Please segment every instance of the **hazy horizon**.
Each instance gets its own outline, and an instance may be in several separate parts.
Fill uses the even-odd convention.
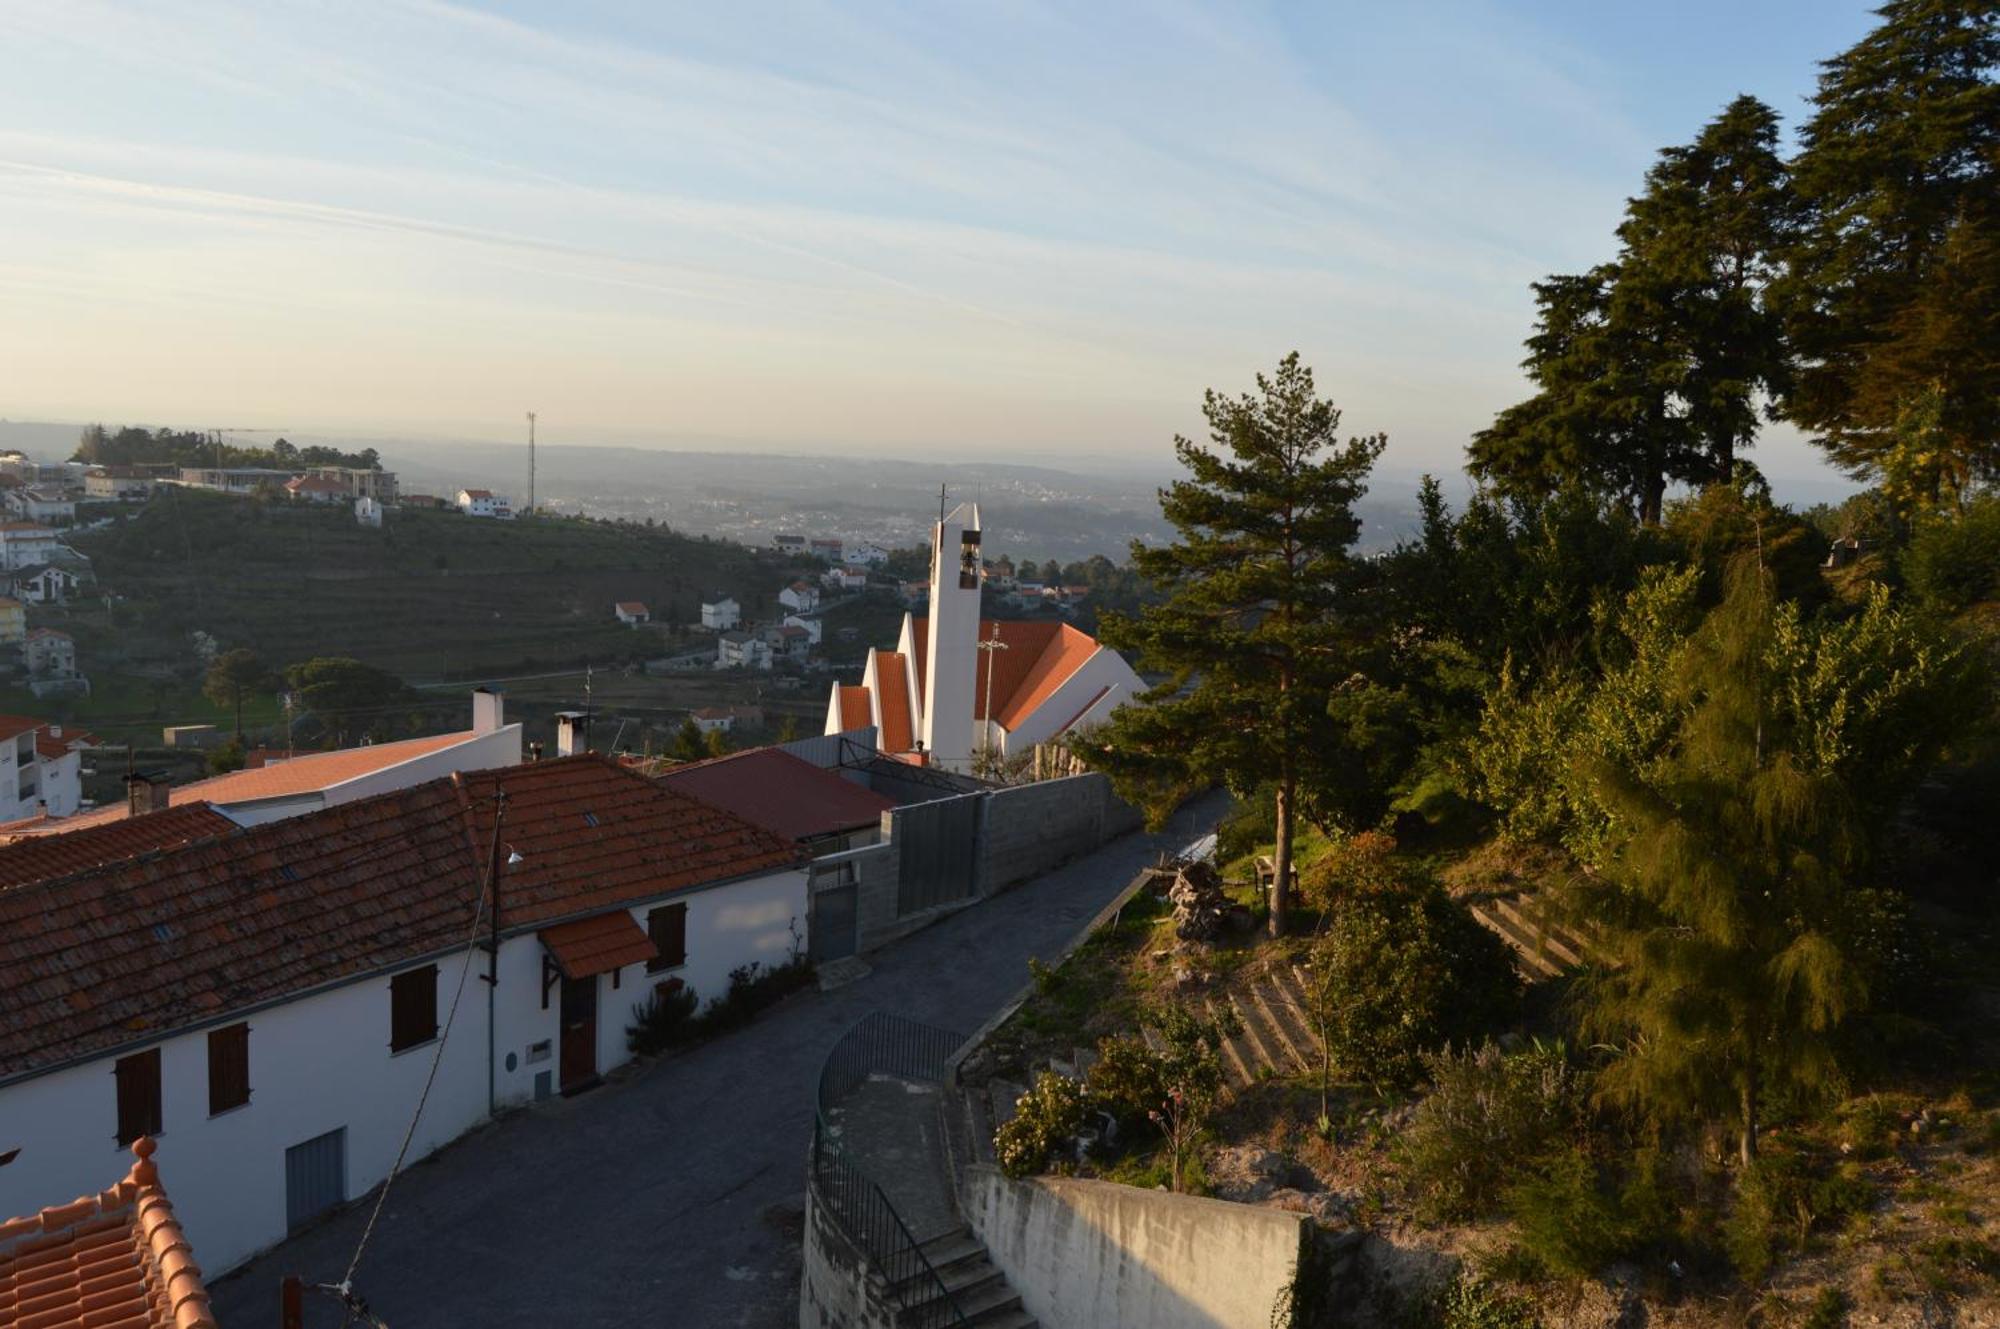
[[[1388,432],[1392,464],[1413,471],[1455,466],[1467,437],[1518,396],[1531,280],[1608,258],[1621,206],[1661,146],[1686,140],[1737,92],[1759,94],[1795,125],[1816,66],[1868,27],[1868,0],[1629,8],[1452,0],[1415,13],[1372,6],[1092,8],[1029,5],[945,14],[877,8],[470,5],[394,0],[354,12],[208,0],[135,9],[89,0],[52,7],[0,0],[7,75],[0,90],[0,286],[13,314],[0,328],[0,417],[282,428],[290,433],[513,439],[539,410],[547,444],[657,445],[704,439],[755,452],[1144,457],[1199,429],[1202,390],[1239,391],[1298,348],[1356,433]],[[1776,430],[1758,458],[1773,477],[1824,478],[1805,445]]]

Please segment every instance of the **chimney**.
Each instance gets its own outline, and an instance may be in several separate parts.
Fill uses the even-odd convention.
[[[482,687],[473,691],[473,732],[482,734],[494,732],[504,725],[504,698],[502,693]]]
[[[527,746],[528,762],[539,762],[543,756],[543,744],[537,740],[536,742],[530,742]]]
[[[564,711],[556,714],[555,718],[557,726],[556,751],[558,757],[569,757],[585,751],[584,731],[586,718],[585,713],[577,711]]]
[[[128,796],[128,815],[135,817],[167,809],[170,801],[169,777],[165,772],[153,771],[125,776]]]

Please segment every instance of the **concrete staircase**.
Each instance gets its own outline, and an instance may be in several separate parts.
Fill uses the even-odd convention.
[[[1020,1297],[991,1259],[986,1247],[964,1227],[923,1242],[922,1251],[945,1288],[940,1292],[930,1278],[920,1275],[897,1290],[912,1300],[897,1318],[900,1324],[911,1326],[941,1326],[952,1329],[961,1324],[986,1329],[1035,1329],[1039,1322],[1022,1308]],[[946,1303],[946,1295],[964,1319],[955,1319]]]
[[[1586,940],[1549,919],[1533,897],[1519,894],[1472,902],[1468,906],[1474,918],[1504,941],[1515,951],[1517,966],[1530,983],[1552,978],[1599,958],[1594,955]]]

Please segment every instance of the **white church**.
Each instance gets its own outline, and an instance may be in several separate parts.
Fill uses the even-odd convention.
[[[982,565],[979,509],[975,504],[962,504],[934,526],[928,618],[905,615],[895,651],[869,650],[860,686],[833,686],[825,729],[828,735],[873,724],[882,752],[953,771],[966,772],[984,749],[1003,757],[1019,755],[1062,734],[1091,727],[1146,686],[1122,657],[1084,632],[1059,621],[994,621],[980,618]]]

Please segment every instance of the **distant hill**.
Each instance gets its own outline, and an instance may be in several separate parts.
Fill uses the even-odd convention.
[[[769,611],[789,572],[777,555],[640,525],[552,519],[503,523],[443,512],[394,510],[381,530],[362,529],[343,504],[321,508],[227,497],[193,490],[170,490],[111,527],[77,535],[74,542],[94,563],[102,589],[127,599],[105,641],[83,645],[87,667],[103,667],[108,652],[133,673],[186,667],[192,630],[206,631],[225,647],[248,646],[276,666],[318,655],[349,655],[412,680],[463,678],[663,653],[662,637],[623,628],[610,618],[614,600],[644,600],[658,620],[683,624],[698,620],[699,596],[711,587],[732,590],[750,612]]]

